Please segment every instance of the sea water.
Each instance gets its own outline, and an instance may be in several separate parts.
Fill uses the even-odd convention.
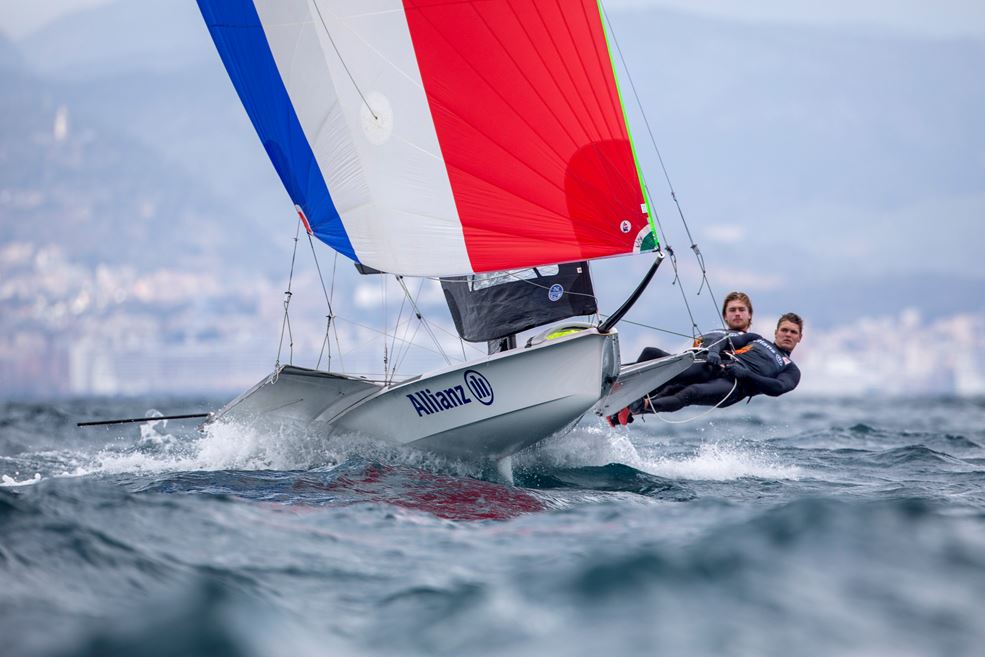
[[[813,400],[795,395],[778,400],[762,399],[674,425],[653,417],[616,430],[588,417],[566,436],[549,440],[515,458],[515,487],[484,478],[482,467],[354,437],[328,440],[297,429],[264,434],[247,427],[223,427],[201,434],[192,421],[77,429],[75,421],[214,409],[211,400],[78,400],[70,402],[0,404],[0,655],[213,655],[217,656],[400,655],[985,655],[985,401],[953,399]],[[687,409],[664,419],[687,420],[704,409]]]

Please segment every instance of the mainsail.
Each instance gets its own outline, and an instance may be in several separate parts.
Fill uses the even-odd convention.
[[[224,64],[274,166],[307,227],[317,237],[353,260],[382,271],[404,275],[441,276],[509,270],[652,250],[656,244],[616,82],[597,0],[541,2],[534,0],[360,0],[199,0],[199,5]]]
[[[587,261],[501,272],[444,278],[441,283],[456,329],[462,338],[469,341],[492,341],[559,320],[581,315],[592,315],[598,311]]]

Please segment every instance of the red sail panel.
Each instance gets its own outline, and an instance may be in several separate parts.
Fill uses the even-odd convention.
[[[641,207],[644,201],[596,0],[488,0],[482,1],[404,0],[408,24],[443,158],[447,168],[473,270],[490,271],[632,253],[636,236],[649,222]]]

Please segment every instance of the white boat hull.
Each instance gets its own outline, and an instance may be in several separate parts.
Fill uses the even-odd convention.
[[[524,349],[510,350],[460,365],[440,369],[401,383],[384,386],[363,380],[293,367],[284,368],[229,404],[210,421],[297,422],[324,427],[326,434],[345,433],[360,434],[450,455],[501,459],[571,426],[604,397],[619,374],[618,338],[615,331],[603,335],[593,328]]]
[[[446,454],[487,457],[497,459],[508,456],[546,437],[570,427],[598,402],[619,373],[618,340],[615,332],[603,336],[592,329],[532,347],[499,353],[485,359],[438,371],[382,390],[334,419],[332,424],[336,431],[358,432]]]
[[[640,399],[652,390],[665,383],[684,371],[695,362],[695,352],[686,351],[682,353],[641,363],[633,363],[622,366],[618,377],[607,394],[600,402],[596,410],[597,414],[605,416],[613,415],[623,408]]]

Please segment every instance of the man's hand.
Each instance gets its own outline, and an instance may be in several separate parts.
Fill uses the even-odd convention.
[[[708,351],[705,357],[706,363],[714,367],[720,366],[722,361],[720,353],[716,351]]]
[[[728,367],[727,372],[732,377],[737,380],[741,380],[747,378],[752,372],[741,362],[737,361]]]

